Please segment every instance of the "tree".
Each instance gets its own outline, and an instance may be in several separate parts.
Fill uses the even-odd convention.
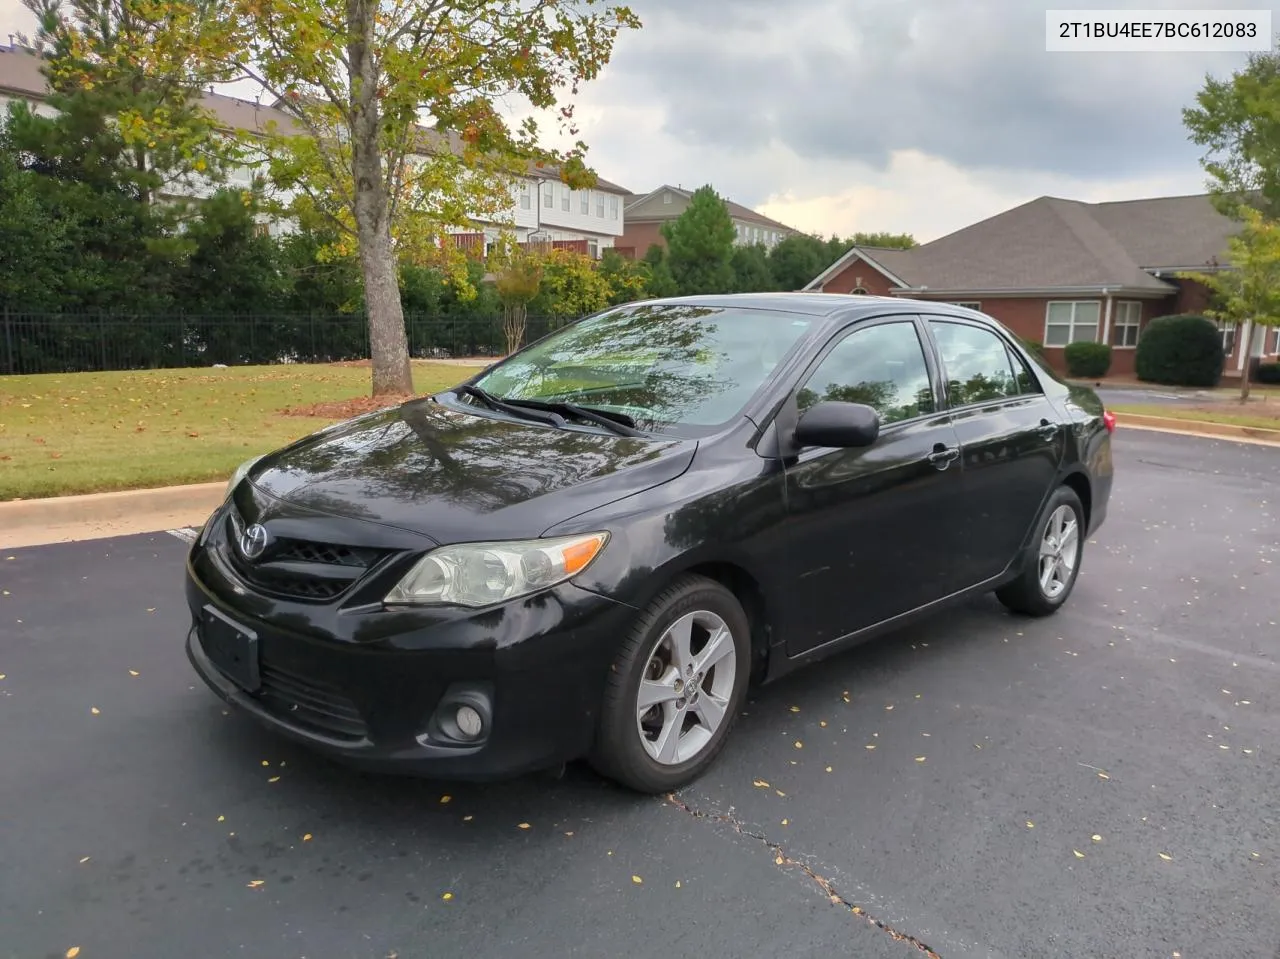
[[[734,277],[733,292],[754,292],[771,291],[777,289],[770,267],[768,250],[761,243],[747,246],[739,246],[734,249],[731,260]]]
[[[73,155],[78,146],[82,175],[94,168],[118,184],[127,184],[141,203],[150,205],[167,185],[187,185],[202,180],[219,182],[237,155],[231,140],[218,134],[216,119],[200,102],[207,85],[229,78],[230,73],[218,63],[228,52],[234,36],[234,22],[227,19],[222,0],[22,0],[38,19],[37,43],[46,58],[42,68],[50,85],[49,105],[75,118],[70,124],[46,119],[48,134],[64,133],[63,156]],[[71,132],[87,133],[87,118],[99,121],[90,139],[65,136]],[[167,212],[177,215],[190,209],[168,197]]]
[[[646,291],[650,297],[670,297],[678,295],[680,291],[670,267],[669,257],[665,247],[656,243],[650,245],[642,261],[647,272]]]
[[[595,78],[610,58],[617,33],[640,23],[629,9],[606,0],[426,0],[383,3],[372,0],[229,0],[232,15],[246,30],[236,66],[266,89],[295,121],[295,130],[267,130],[273,175],[301,191],[300,207],[327,216],[359,254],[368,311],[374,395],[410,392],[412,381],[397,276],[397,256],[430,257],[448,229],[479,219],[501,220],[511,206],[511,177],[532,162],[557,165],[562,178],[577,188],[592,183],[581,140],[564,156],[537,146],[537,125],[530,119],[513,133],[496,104],[515,94],[539,111],[558,108],[561,121],[572,132],[572,105],[561,106],[562,95]],[[431,130],[419,125],[422,114],[432,117]],[[465,277],[454,258],[455,276]]]
[[[1217,208],[1226,215],[1237,218],[1241,206],[1255,207],[1273,219],[1280,219],[1280,105],[1280,50],[1251,54],[1244,69],[1224,81],[1207,75],[1203,89],[1196,96],[1196,106],[1183,109],[1183,121],[1193,142],[1208,149],[1201,163],[1209,178],[1209,186]]]
[[[1187,273],[1184,278],[1198,281],[1217,294],[1219,304],[1205,313],[1220,323],[1235,324],[1247,331],[1241,345],[1245,358],[1241,382],[1241,403],[1247,402],[1250,389],[1251,344],[1258,327],[1266,330],[1280,325],[1280,223],[1265,217],[1256,209],[1242,207],[1237,211],[1243,222],[1243,229],[1229,240],[1228,269],[1212,273]]]
[[[574,318],[598,311],[608,306],[612,292],[607,278],[602,275],[591,258],[566,250],[553,249],[541,259],[541,283],[535,298],[530,301],[529,308],[534,314],[560,318]]]
[[[496,291],[503,308],[503,331],[508,355],[518,350],[525,336],[528,304],[538,296],[543,276],[543,268],[536,255],[519,248],[507,234],[500,243],[492,258],[492,266]]]
[[[730,292],[734,283],[732,260],[736,231],[724,201],[709,184],[694,191],[687,209],[676,219],[663,223],[660,230],[668,245],[668,257],[671,273],[681,295]]]
[[[826,242],[815,236],[803,234],[793,234],[784,238],[772,248],[769,254],[769,267],[778,291],[799,291],[818,275],[840,255],[829,252]]]
[[[885,232],[856,233],[846,241],[833,236],[830,242],[834,252],[833,261],[853,246],[892,249],[910,249],[918,245],[913,237],[907,234],[897,234]]]
[[[609,287],[608,305],[618,305],[644,298],[647,294],[649,275],[643,260],[638,262],[625,257],[612,248],[606,248],[602,254],[599,266],[599,273],[605,280]]]

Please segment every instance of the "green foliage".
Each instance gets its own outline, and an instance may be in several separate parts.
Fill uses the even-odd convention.
[[[1220,381],[1224,359],[1221,332],[1213,321],[1199,315],[1181,314],[1153,319],[1144,330],[1135,350],[1135,372],[1140,380],[1167,385],[1214,387]]]
[[[734,277],[733,292],[752,292],[773,291],[776,287],[769,261],[769,253],[766,247],[760,244],[747,245],[734,248],[731,261]]]
[[[1267,363],[1259,363],[1256,369],[1255,378],[1258,383],[1263,384],[1280,384],[1280,362],[1271,362]]]
[[[650,297],[672,297],[680,294],[680,290],[671,269],[669,256],[665,247],[657,243],[651,245],[642,258],[648,272],[646,290]]]
[[[678,219],[661,224],[661,233],[667,242],[670,271],[681,295],[728,293],[734,287],[735,276],[732,262],[736,230],[723,200],[709,184],[695,190],[688,206]]]
[[[1280,49],[1251,54],[1245,67],[1226,80],[1207,76],[1194,106],[1183,110],[1183,120],[1193,142],[1207,149],[1201,163],[1210,180],[1210,187],[1219,209],[1228,215],[1237,216],[1241,207],[1255,207],[1271,218],[1280,218],[1280,102]]]
[[[650,277],[647,263],[626,258],[612,248],[606,248],[602,254],[598,267],[599,272],[609,286],[608,305],[613,306],[641,299],[649,295],[648,288]]]
[[[591,258],[565,250],[552,250],[541,260],[542,282],[536,296],[529,303],[529,310],[535,314],[558,318],[576,317],[595,312],[608,306],[613,292],[606,277],[602,275]]]
[[[777,289],[785,291],[799,291],[846,251],[847,247],[834,254],[828,242],[814,236],[803,234],[794,234],[786,237],[773,247],[769,254],[769,268]]]
[[[1083,378],[1099,378],[1105,376],[1109,369],[1112,361],[1112,350],[1108,344],[1096,342],[1082,341],[1068,344],[1064,349],[1064,358],[1070,375]]]
[[[833,237],[831,242],[837,244],[845,244],[833,260],[853,246],[890,249],[909,249],[918,245],[913,237],[907,234],[898,234],[883,232],[875,233],[856,233],[846,242]]]
[[[191,252],[178,272],[177,281],[184,313],[233,313],[244,309],[246,304],[279,304],[284,298],[285,284],[280,268],[280,247],[271,237],[259,231],[254,208],[239,191],[220,190],[201,205],[199,215],[182,238],[191,245]]]

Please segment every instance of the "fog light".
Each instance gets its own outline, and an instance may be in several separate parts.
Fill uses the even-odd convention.
[[[460,732],[468,739],[475,739],[479,737],[483,728],[483,721],[481,715],[472,707],[468,705],[463,705],[458,707],[455,714],[455,722]]]

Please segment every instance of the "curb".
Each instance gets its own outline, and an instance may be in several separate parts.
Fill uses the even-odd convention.
[[[187,526],[200,526],[222,499],[226,484],[220,481],[212,483],[0,502],[0,548],[12,548],[158,531]]]
[[[1280,430],[1217,423],[1213,422],[1113,411],[1118,425],[1213,438],[1252,442],[1280,446]]]

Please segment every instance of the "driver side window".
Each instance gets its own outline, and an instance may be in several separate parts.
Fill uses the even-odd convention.
[[[935,412],[936,408],[923,348],[914,323],[903,321],[885,323],[853,331],[844,337],[826,356],[797,393],[797,402],[801,413],[820,401],[839,401],[865,404],[877,410],[883,425]]]

